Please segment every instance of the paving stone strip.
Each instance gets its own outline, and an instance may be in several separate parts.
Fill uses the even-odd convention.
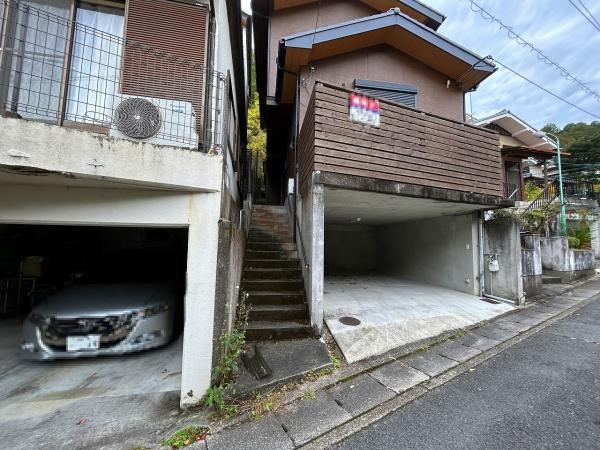
[[[497,319],[462,336],[445,341],[424,351],[408,355],[398,360],[385,363],[376,368],[370,367],[364,373],[316,391],[314,396],[294,401],[256,421],[245,422],[207,437],[207,450],[239,448],[250,450],[303,448],[308,449],[319,449],[329,447],[439,386],[555,322],[576,311],[592,301],[599,298],[598,289],[591,289],[584,286],[558,295],[544,304],[539,304]]]

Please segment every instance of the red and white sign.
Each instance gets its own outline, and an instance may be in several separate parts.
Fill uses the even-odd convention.
[[[379,100],[354,93],[349,94],[349,117],[351,121],[362,123],[376,127],[380,127],[380,111]]]

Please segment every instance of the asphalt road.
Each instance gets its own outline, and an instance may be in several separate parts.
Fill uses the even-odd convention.
[[[466,373],[347,439],[335,448],[342,449],[542,449],[600,449],[600,301],[595,301],[576,313],[512,347],[477,367],[474,371]]]

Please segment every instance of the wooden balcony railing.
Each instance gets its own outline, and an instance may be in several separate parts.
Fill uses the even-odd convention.
[[[299,166],[300,188],[304,188],[313,171],[327,172],[371,178],[428,187],[453,190],[502,198],[504,193],[499,139],[495,132],[426,113],[391,102],[380,100],[380,128],[349,121],[348,101],[351,91],[322,83],[316,83],[303,123],[299,141]]]

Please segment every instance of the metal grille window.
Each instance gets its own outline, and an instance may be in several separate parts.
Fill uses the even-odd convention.
[[[74,21],[70,19],[70,3],[65,0],[26,1],[0,0],[0,115],[78,127],[120,138],[141,139],[160,145],[179,146],[207,151],[221,150],[223,137],[222,109],[227,90],[226,77],[204,65],[204,43],[197,45],[197,58],[192,59],[166,37],[160,47],[156,46],[153,27],[143,27],[134,40],[122,36],[125,25],[123,10],[104,6],[95,1],[78,3]],[[193,38],[196,32],[191,21],[185,28],[172,31]],[[180,3],[153,0],[159,13],[164,5],[180,5]],[[198,17],[207,12],[205,8],[195,6]],[[127,35],[132,34],[130,24],[127,19]],[[201,41],[205,33],[200,31]]]
[[[355,89],[373,97],[389,100],[407,106],[415,108],[416,104],[417,90],[417,86],[380,81],[355,79]]]

